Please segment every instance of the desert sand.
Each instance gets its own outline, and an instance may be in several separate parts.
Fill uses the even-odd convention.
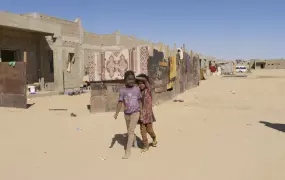
[[[151,148],[149,152],[141,154],[139,149],[132,149],[132,157],[128,160],[121,159],[124,153],[123,145],[126,129],[123,114],[120,114],[118,120],[113,119],[113,113],[102,113],[90,115],[86,107],[89,103],[89,94],[71,97],[67,96],[55,96],[29,99],[29,103],[36,103],[27,110],[0,108],[0,180],[95,180],[128,179],[143,180],[147,179],[160,180],[250,180],[285,180],[285,174],[285,74],[285,70],[264,70],[252,72],[247,78],[221,77],[210,77],[207,81],[202,81],[200,86],[187,91],[181,95],[185,101],[184,103],[168,101],[153,108],[158,121],[154,125],[158,138],[159,143],[157,148]],[[68,111],[49,111],[50,108],[66,108]],[[111,149],[111,143],[114,136],[118,140]],[[78,117],[71,117],[69,113],[75,113]],[[263,124],[259,121],[269,122],[269,124]],[[138,126],[136,132],[140,136]]]

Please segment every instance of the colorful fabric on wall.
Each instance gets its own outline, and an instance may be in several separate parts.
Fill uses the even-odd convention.
[[[101,81],[101,54],[97,52],[87,52],[86,50],[85,54],[86,53],[85,55],[88,60],[88,62],[86,66],[88,75],[89,77],[89,81],[92,82],[97,81]]]
[[[170,77],[169,75],[170,80],[174,79],[177,75],[177,71],[175,70],[177,70],[176,61],[176,55],[171,57],[170,58]]]
[[[177,66],[176,59],[176,55],[169,58],[169,83],[167,85],[167,89],[173,89],[175,80],[177,75]]]
[[[124,74],[127,70],[133,70],[137,76],[140,73],[148,74],[148,62],[150,55],[149,49],[151,49],[147,46],[139,46],[131,49],[124,49],[120,51],[108,51],[101,53],[95,52],[91,50],[86,50],[84,53],[85,58],[87,63],[86,66],[90,81],[98,81],[119,80],[123,80]]]
[[[173,89],[174,85],[174,84],[173,80],[171,83],[170,81],[167,85],[167,90]]]
[[[149,62],[149,70],[148,68],[149,73],[148,75],[152,83],[155,84],[156,88],[160,88],[167,89],[167,84],[169,81],[169,66],[160,66],[160,63],[163,62],[164,58],[164,54],[161,52],[155,49],[153,49],[153,56],[149,57],[152,59]]]
[[[121,51],[110,52],[112,51],[107,51],[103,54],[105,54],[105,56],[103,64],[104,65],[102,71],[102,80],[120,80],[124,79],[124,73],[128,70],[129,70],[130,57],[130,53],[128,49],[125,49]]]

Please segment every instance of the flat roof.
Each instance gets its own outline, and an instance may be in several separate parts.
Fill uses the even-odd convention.
[[[45,22],[35,18],[21,15],[9,13],[8,12],[0,11],[0,26],[12,28],[20,29],[28,31],[43,33],[47,34],[51,34],[57,36],[59,36],[61,33],[61,27],[55,23]]]

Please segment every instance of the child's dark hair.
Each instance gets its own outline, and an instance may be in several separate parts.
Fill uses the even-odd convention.
[[[133,71],[129,70],[130,71],[126,71],[124,75],[124,82],[127,78],[127,77],[131,75],[135,77],[135,73]]]
[[[149,78],[146,74],[141,74],[137,75],[137,77],[141,77],[145,78],[148,82],[149,83],[150,83]]]

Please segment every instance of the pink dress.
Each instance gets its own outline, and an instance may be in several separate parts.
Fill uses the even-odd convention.
[[[143,124],[147,124],[155,122],[156,120],[153,113],[152,104],[152,98],[151,93],[150,86],[148,82],[145,82],[146,89],[142,92],[142,108],[141,113],[142,111],[142,116],[141,123]]]

